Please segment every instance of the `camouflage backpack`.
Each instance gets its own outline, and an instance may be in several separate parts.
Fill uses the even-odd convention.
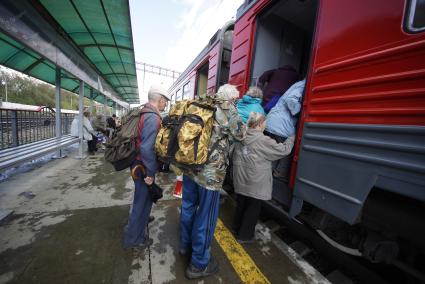
[[[215,109],[215,102],[213,98],[209,98],[190,100],[177,101],[172,107],[167,117],[163,119],[162,124],[156,139],[155,145],[155,149],[159,159],[167,163],[172,163],[182,168],[188,168],[196,170],[200,170],[207,161],[209,154],[208,149],[213,128]]]

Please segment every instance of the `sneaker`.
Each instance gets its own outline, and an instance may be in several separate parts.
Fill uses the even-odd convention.
[[[204,269],[199,269],[195,267],[191,264],[188,266],[185,272],[185,276],[189,279],[195,279],[212,275],[218,272],[219,270],[219,265],[218,263],[212,255],[208,264]]]
[[[154,221],[155,219],[155,217],[153,216],[149,216],[148,223],[150,223]]]
[[[241,239],[236,239],[236,241],[240,244],[246,244],[254,242],[254,238],[245,240]]]

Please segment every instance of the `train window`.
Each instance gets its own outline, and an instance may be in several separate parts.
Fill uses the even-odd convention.
[[[190,99],[190,82],[189,82],[183,86],[183,99]]]
[[[410,4],[410,6],[407,10],[408,13],[406,19],[407,30],[410,32],[420,32],[425,30],[425,0],[411,0],[409,4]]]
[[[176,101],[182,100],[183,98],[182,93],[182,89],[179,89],[176,93]]]
[[[207,93],[208,74],[209,66],[209,62],[206,62],[203,66],[198,69],[197,74],[197,87],[196,96],[199,96]]]

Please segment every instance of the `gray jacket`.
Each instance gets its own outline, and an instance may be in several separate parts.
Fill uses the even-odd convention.
[[[260,130],[252,129],[248,129],[245,140],[235,143],[232,154],[233,162],[233,180],[236,193],[262,200],[270,200],[272,196],[272,185],[273,181],[272,172],[272,161],[280,159],[290,154],[294,143],[294,136],[289,137],[284,143],[278,143],[269,137],[264,135]]]

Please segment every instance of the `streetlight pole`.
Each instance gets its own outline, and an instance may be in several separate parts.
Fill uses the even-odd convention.
[[[2,80],[2,85],[5,85],[5,97],[7,103],[8,100],[8,91],[7,82],[6,80]]]

